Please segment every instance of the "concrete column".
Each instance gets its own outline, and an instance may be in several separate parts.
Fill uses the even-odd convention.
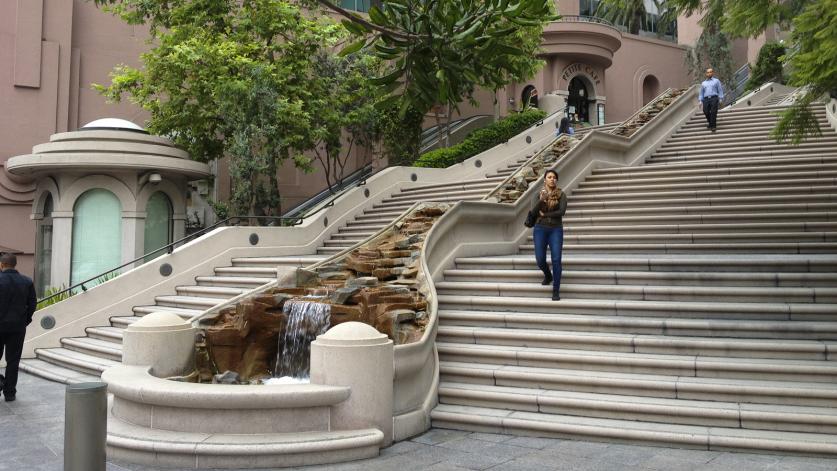
[[[336,326],[317,338],[311,345],[311,383],[338,386],[350,386],[351,392],[350,398],[332,408],[331,425],[332,430],[349,430],[376,427],[384,433],[384,446],[391,445],[393,438],[393,404],[394,350],[392,341],[369,325],[357,322],[347,322]]]
[[[121,263],[126,263],[138,257],[144,255],[144,240],[145,220],[146,212],[122,211],[122,259]],[[133,267],[131,266],[122,269],[120,273],[127,271]]]
[[[141,366],[150,366],[152,375],[163,378],[171,376],[178,376],[190,373],[194,368],[195,346],[194,342],[196,330],[190,323],[176,314],[168,312],[156,312],[147,315],[127,327],[123,335],[123,352],[122,363],[126,365]]]
[[[72,237],[73,221],[73,211],[53,211],[53,230],[51,270],[51,285],[57,287],[69,287],[71,279]]]

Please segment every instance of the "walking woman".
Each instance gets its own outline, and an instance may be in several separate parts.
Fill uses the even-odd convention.
[[[553,170],[548,170],[544,177],[544,185],[539,194],[534,210],[538,215],[533,233],[535,254],[537,265],[544,273],[543,285],[553,284],[552,300],[560,301],[561,259],[563,240],[563,231],[562,218],[566,211],[567,203],[567,197],[558,185],[558,173]],[[552,267],[551,272],[546,260],[547,245],[550,250]]]

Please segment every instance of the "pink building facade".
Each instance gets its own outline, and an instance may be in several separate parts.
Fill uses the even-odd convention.
[[[142,125],[146,114],[128,103],[109,104],[90,87],[92,83],[108,84],[111,69],[118,64],[138,65],[138,57],[147,46],[145,28],[127,25],[85,0],[2,0],[0,9],[0,165],[14,156],[31,153],[33,146],[47,142],[52,134],[76,130],[89,122],[105,117],[120,118]],[[542,46],[546,66],[528,82],[511,85],[497,93],[501,115],[512,112],[536,89],[539,98],[538,106],[546,110],[577,114],[581,120],[594,124],[622,120],[667,87],[684,87],[692,81],[684,68],[684,45],[647,36],[629,34],[605,23],[578,17],[580,0],[560,0],[557,7],[564,20],[547,25]],[[32,274],[35,262],[36,220],[33,202],[37,182],[24,176],[11,175],[4,167],[0,172],[0,251],[9,250],[19,253],[21,271]],[[287,165],[281,172],[280,179],[285,208],[291,207],[327,186],[321,173],[305,174]],[[493,114],[495,95],[483,90],[477,96],[480,106],[463,105],[460,115]],[[217,166],[213,197],[229,194],[229,179],[222,163]],[[752,58],[759,44],[745,41],[744,61]],[[696,37],[686,20],[681,27],[687,44]],[[366,157],[360,153],[355,158],[355,167]]]

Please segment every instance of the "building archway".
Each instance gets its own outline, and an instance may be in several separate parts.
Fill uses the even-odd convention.
[[[43,296],[48,288],[52,286],[51,281],[52,248],[53,240],[53,229],[52,214],[54,207],[54,201],[51,193],[47,192],[44,197],[40,212],[41,216],[36,222],[35,283],[38,296]]]
[[[567,113],[572,122],[576,114],[579,122],[590,122],[590,116],[589,111],[592,87],[588,87],[588,85],[582,77],[577,75],[570,80],[568,88],[567,107]]]
[[[522,108],[526,108],[527,106],[531,108],[538,108],[538,95],[536,87],[532,85],[527,85],[523,90],[521,97],[521,104]]]
[[[653,75],[648,74],[643,80],[642,87],[642,106],[646,105],[656,97],[660,92],[660,83],[658,79]]]

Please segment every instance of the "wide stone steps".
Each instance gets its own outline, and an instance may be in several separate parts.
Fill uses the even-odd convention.
[[[577,234],[566,231],[564,238],[564,244],[605,244],[648,243],[652,242],[681,244],[688,243],[702,244],[709,243],[728,243],[745,242],[764,243],[773,242],[790,243],[797,241],[801,243],[822,242],[837,242],[837,232],[810,231],[730,232],[683,233],[657,232],[649,232],[637,234]],[[528,242],[532,242],[533,238],[529,236]]]
[[[74,337],[70,338],[61,338],[61,344],[63,348],[88,355],[117,361],[121,361],[122,357],[122,345],[116,343],[89,337]]]
[[[739,138],[744,139],[762,138],[774,142],[777,142],[769,135],[775,125],[775,122],[759,125],[755,125],[733,133],[719,134],[720,129],[716,131],[712,138],[712,142],[719,142],[726,141],[734,144]],[[694,133],[698,131],[703,132],[705,129],[705,123],[702,127],[697,127],[695,132],[685,132],[681,135],[676,135],[667,140],[662,146],[673,146],[690,143],[699,144],[706,144],[707,141],[706,136],[699,136]]]
[[[768,188],[761,192],[751,192],[747,194],[735,193],[732,189],[725,194],[709,195],[699,191],[693,195],[685,197],[674,197],[670,195],[660,195],[654,198],[637,198],[574,202],[567,205],[567,213],[571,215],[581,212],[596,210],[619,209],[637,209],[659,211],[665,211],[665,207],[721,206],[731,207],[755,205],[788,204],[829,204],[837,201],[837,185],[823,185],[818,187],[793,188],[792,191],[779,193],[776,187]]]
[[[773,453],[788,453],[822,455],[833,455],[837,453],[837,447],[832,440],[833,436],[828,434],[806,433],[668,424],[660,425],[643,421],[607,419],[508,410],[443,404],[432,411],[431,415],[433,426],[483,432],[604,441],[725,451],[769,451]]]
[[[837,287],[837,273],[815,273],[709,272],[617,271],[569,270],[565,268],[562,274],[562,283],[577,284],[591,284],[641,286],[684,286],[711,287],[715,286],[730,287],[764,287],[768,288],[787,287],[813,287],[832,288]],[[529,284],[541,282],[543,275],[532,260],[527,269],[449,269],[444,271],[445,280],[453,282],[521,283]]]
[[[743,271],[765,273],[772,275],[780,273],[810,273],[827,274],[837,271],[837,255],[797,255],[775,254],[769,257],[757,255],[687,255],[665,255],[643,256],[636,254],[621,256],[599,255],[595,256],[567,255],[562,258],[562,267],[568,271],[576,270],[599,271],[635,271],[652,273],[657,272],[697,272],[701,273],[738,272]],[[460,257],[455,260],[457,269],[508,269],[531,270],[535,267],[534,256],[520,254],[479,257]]]
[[[837,304],[823,303],[755,302],[695,301],[689,302],[662,300],[606,299],[564,297],[557,303],[545,295],[526,297],[521,296],[459,295],[438,295],[439,308],[449,310],[472,310],[502,312],[521,312],[603,316],[608,315],[638,317],[658,317],[662,318],[677,317],[691,319],[768,320],[826,322],[837,321]]]
[[[794,146],[790,144],[781,144],[767,141],[759,143],[740,143],[734,147],[734,152],[738,154],[749,154],[768,153],[772,155],[776,155],[782,152],[793,155],[809,152],[823,151],[824,152],[833,151],[835,143],[837,139],[825,139],[821,138],[808,142],[804,142]],[[729,155],[730,145],[717,145],[713,148],[699,147],[694,145],[687,144],[677,147],[657,150],[652,158],[654,160],[669,157],[679,157],[702,156],[711,151],[715,156],[722,155]]]
[[[837,385],[829,382],[792,381],[730,377],[654,374],[572,369],[447,361],[442,360],[440,364],[440,381],[575,392],[603,393],[641,397],[676,398],[680,399],[779,405],[806,407],[837,407]],[[712,366],[724,366],[714,362]],[[711,370],[700,370],[712,374]],[[711,366],[707,359],[706,367]]]
[[[478,311],[470,310],[443,309],[438,313],[442,324],[453,326],[490,327],[513,329],[533,329],[581,332],[712,337],[730,339],[742,338],[753,339],[791,339],[824,340],[832,342],[837,335],[837,325],[831,322],[767,320],[691,319],[679,317],[656,317],[608,316],[542,313]]]
[[[92,355],[64,348],[60,348],[36,349],[37,358],[64,368],[73,369],[85,374],[98,376],[107,368],[120,364],[120,361],[109,359],[96,355]]]
[[[157,306],[165,308],[172,307],[191,309],[197,309],[202,311],[210,308],[223,302],[229,298],[205,297],[169,295],[164,295],[155,297]],[[159,309],[163,311],[168,309]]]
[[[580,234],[599,234],[603,235],[618,234],[655,233],[680,234],[723,233],[729,234],[742,232],[757,233],[782,232],[804,232],[813,231],[832,232],[837,231],[837,222],[777,222],[771,223],[758,222],[754,223],[743,223],[667,224],[643,225],[575,225],[571,227],[565,227],[565,237]]]
[[[187,286],[179,286],[175,288],[177,295],[184,297],[207,298],[217,298],[221,300],[229,299],[249,291],[249,289],[209,286],[205,286],[189,285]]]
[[[216,276],[225,278],[234,277],[252,278],[256,279],[275,278],[276,271],[275,267],[243,266],[233,266],[229,267],[216,267],[214,270]]]
[[[726,204],[722,198],[720,201],[691,205],[654,206],[650,201],[647,206],[626,208],[567,210],[564,217],[564,223],[570,222],[574,218],[593,218],[618,215],[625,217],[633,215],[640,217],[647,217],[652,213],[657,216],[664,215],[687,217],[694,215],[708,216],[722,213],[745,214],[749,213],[751,218],[757,219],[768,213],[777,213],[794,212],[798,213],[811,212],[832,212],[837,210],[837,202],[828,201],[824,202],[817,199],[817,195],[799,195],[788,198],[793,202],[783,203],[775,202],[775,200],[743,200],[750,202],[739,204]]]
[[[707,401],[618,395],[614,394],[555,391],[533,388],[516,388],[464,383],[442,383],[439,387],[439,397],[442,404],[484,407],[562,415],[676,424],[763,430],[789,431],[815,433],[837,433],[837,411],[824,407],[762,405],[733,402]]]
[[[734,150],[723,153],[718,152],[690,155],[651,156],[646,163],[649,165],[662,165],[686,162],[722,162],[731,159],[747,159],[771,157],[777,159],[791,159],[797,157],[831,157],[835,155],[835,150],[834,146],[820,146],[820,147],[804,149],[793,149],[791,148],[761,151],[741,152]]]
[[[750,173],[766,173],[774,178],[780,178],[782,173],[791,169],[810,170],[832,170],[837,162],[837,154],[828,157],[816,156],[801,156],[783,160],[768,157],[764,158],[758,157],[746,159],[734,159],[712,162],[683,162],[664,165],[644,165],[636,167],[618,167],[597,169],[588,177],[591,181],[612,176],[621,177],[627,175],[634,175],[640,178],[656,175],[665,176],[681,174],[700,174],[705,171],[709,171],[732,174],[737,172]]]
[[[745,242],[738,243],[730,242],[728,243],[634,243],[612,244],[564,244],[564,251],[576,253],[657,253],[671,254],[706,253],[746,253],[755,254],[759,253],[782,254],[828,254],[837,252],[837,243],[827,242],[805,242],[799,243],[765,242],[761,243]],[[521,253],[528,254],[534,254],[534,249],[532,245],[521,245]]]
[[[721,184],[703,185],[699,183],[693,184],[682,184],[670,190],[656,187],[626,191],[619,187],[620,192],[608,193],[609,189],[590,190],[579,194],[573,192],[572,203],[568,203],[568,208],[606,207],[621,204],[639,204],[643,202],[650,202],[662,204],[669,204],[673,201],[715,199],[722,198],[726,201],[735,201],[734,197],[775,197],[777,188],[781,188],[782,194],[793,195],[821,194],[831,196],[837,193],[834,189],[837,184],[837,179],[828,178],[826,179],[815,179],[786,181],[777,181],[778,185],[768,185],[761,182],[749,182],[736,188]]]
[[[48,380],[66,384],[74,384],[100,381],[99,374],[88,374],[80,371],[74,368],[70,368],[51,363],[37,358],[22,359],[20,363],[20,369],[25,372]]]
[[[742,149],[751,147],[772,146],[777,146],[796,147],[789,143],[777,141],[769,135],[769,131],[760,134],[750,131],[746,133],[740,133],[736,136],[726,135],[716,139],[702,139],[697,137],[690,139],[684,139],[677,141],[669,141],[659,147],[657,152],[673,152],[687,150],[710,152],[727,149],[732,145]],[[812,141],[819,144],[830,143],[837,141],[837,136],[830,136],[828,137],[819,137]],[[820,126],[827,126],[828,122],[824,119]],[[799,145],[807,145],[807,142]]]
[[[307,266],[322,261],[325,257],[321,255],[311,254],[310,255],[296,256],[257,257],[249,257],[233,258],[232,263],[233,267],[252,267],[257,268],[266,267],[275,270],[278,265],[287,265],[292,264],[296,266]]]
[[[686,208],[680,208],[680,213],[670,214],[638,215],[634,214],[623,215],[627,211],[611,211],[607,214],[570,217],[565,216],[563,220],[565,225],[579,226],[648,225],[673,224],[679,225],[708,223],[713,224],[726,224],[738,222],[745,223],[763,223],[767,221],[792,222],[820,222],[837,221],[837,211],[832,207],[821,208],[820,210],[809,210],[809,205],[784,205],[775,212],[769,210],[778,209],[774,207],[751,207],[749,212],[740,208],[714,213],[704,213],[696,212],[685,214]]]
[[[164,311],[179,315],[181,317],[185,320],[188,320],[204,311],[202,309],[186,308],[171,306],[162,307],[159,305],[150,305],[146,306],[136,306],[131,309],[135,316],[141,317],[147,314],[160,311]]]
[[[275,280],[275,269],[269,274],[273,277],[262,277],[230,276],[214,276],[196,277],[197,286],[236,288],[243,290],[250,290],[271,282]]]
[[[702,115],[700,119],[693,119],[682,127],[676,134],[676,138],[669,142],[676,143],[680,141],[697,138],[699,136],[705,137],[714,136],[728,136],[738,132],[743,132],[750,133],[759,132],[766,137],[770,137],[770,132],[778,121],[776,118],[764,118],[738,119],[726,117],[718,119],[716,133],[712,133],[707,127],[705,119]],[[817,117],[818,122],[827,124],[827,119],[824,113],[820,113]]]
[[[763,302],[824,303],[837,303],[837,287],[826,288],[802,287],[716,286],[698,286],[690,285],[669,286],[656,284],[648,285],[576,284],[562,279],[561,296],[570,299],[603,299],[692,302],[697,301]],[[551,292],[552,286],[544,286],[537,282],[526,283],[520,282],[494,282],[484,281],[443,281],[435,283],[438,295],[522,297],[527,298],[540,296],[548,297]]]
[[[793,169],[787,169],[777,176],[777,168],[772,168],[750,173],[739,172],[731,173],[725,170],[715,170],[711,169],[700,172],[692,172],[676,174],[669,176],[658,174],[635,176],[608,176],[604,178],[590,178],[572,192],[573,196],[582,196],[595,190],[612,189],[613,193],[620,193],[638,186],[642,187],[647,186],[651,187],[666,186],[668,191],[691,188],[698,189],[721,189],[733,185],[756,186],[767,186],[771,185],[788,186],[832,184],[837,176],[837,165],[832,165],[831,168],[812,168],[808,170],[797,171]]]
[[[112,326],[92,327],[85,328],[85,331],[89,338],[120,344],[121,344],[123,337],[124,329],[129,323],[122,324],[118,325],[112,321],[117,318],[111,318]],[[128,319],[133,318],[134,322],[140,318],[132,316],[130,317],[122,317]]]
[[[509,364],[529,364],[533,366],[570,365],[584,369],[598,365],[609,368],[615,363],[651,369],[671,369],[679,374],[684,365],[688,365],[687,371],[694,371],[693,361],[711,361],[717,357],[740,365],[727,365],[730,370],[741,371],[756,368],[758,374],[792,375],[805,374],[820,376],[826,381],[837,372],[837,364],[832,353],[837,341],[707,337],[639,334],[616,332],[587,332],[540,329],[518,329],[499,327],[461,326],[439,326],[437,344],[440,355],[451,361],[468,361]],[[777,369],[765,373],[765,365],[771,365]],[[808,361],[804,365],[799,360]]]

